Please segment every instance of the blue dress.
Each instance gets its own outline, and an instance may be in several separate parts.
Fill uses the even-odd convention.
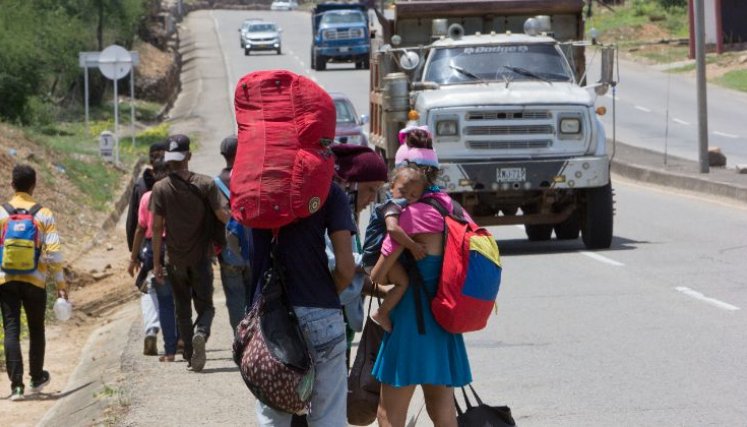
[[[462,335],[449,333],[439,326],[433,317],[427,297],[421,292],[423,300],[423,314],[426,334],[422,335],[418,333],[412,285],[410,285],[402,299],[389,314],[394,326],[392,332],[384,335],[372,373],[380,382],[397,387],[424,384],[458,387],[469,384],[472,380],[468,359]],[[423,278],[425,288],[430,295],[435,295],[443,257],[429,255],[416,263]]]

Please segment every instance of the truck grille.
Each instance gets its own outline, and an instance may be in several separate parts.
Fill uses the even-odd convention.
[[[486,135],[525,135],[552,134],[554,131],[553,126],[549,125],[522,125],[510,126],[504,125],[502,126],[469,126],[464,129],[465,135],[485,136]]]
[[[517,140],[495,141],[476,141],[472,140],[467,142],[469,148],[472,149],[494,150],[498,149],[502,150],[513,149],[540,149],[552,147],[553,141],[551,140]]]
[[[466,121],[489,120],[545,120],[553,118],[551,112],[547,111],[474,111],[466,113]]]
[[[356,28],[354,29],[332,30],[328,30],[324,32],[325,39],[330,40],[341,40],[362,38],[364,37],[364,33],[362,28]]]

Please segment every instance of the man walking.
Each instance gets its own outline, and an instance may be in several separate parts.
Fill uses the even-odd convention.
[[[224,290],[231,328],[235,332],[237,326],[244,316],[246,308],[248,302],[246,296],[251,285],[251,271],[249,254],[242,254],[242,247],[231,247],[227,245],[219,252],[221,282]],[[237,151],[238,141],[235,135],[227,136],[220,144],[220,152],[226,162],[226,166],[215,180],[226,203],[230,201],[230,177]],[[243,233],[239,240],[248,244],[251,242],[251,233],[248,228],[238,225],[238,232]]]
[[[4,346],[6,361],[6,368],[11,384],[11,400],[16,401],[24,399],[25,386],[23,380],[24,369],[20,342],[21,320],[21,307],[23,307],[27,317],[29,334],[29,367],[31,379],[30,388],[31,393],[39,393],[50,381],[50,373],[44,370],[45,344],[45,317],[47,297],[45,285],[48,275],[54,279],[59,297],[67,299],[67,287],[62,270],[62,259],[60,242],[53,213],[47,208],[39,206],[32,197],[36,184],[36,171],[29,165],[16,165],[12,172],[12,186],[15,192],[13,198],[0,209],[0,230],[5,230],[7,225],[13,225],[14,231],[25,231],[19,229],[28,227],[27,231],[34,227],[41,246],[38,261],[34,258],[37,254],[31,254],[30,267],[19,269],[21,259],[27,256],[15,250],[9,242],[7,231],[2,233],[5,241],[2,250],[3,261],[0,270],[0,306],[2,313],[5,337]]]
[[[213,301],[213,288],[211,232],[215,227],[223,227],[230,217],[212,178],[189,171],[188,163],[191,157],[189,137],[183,135],[172,135],[166,140],[167,147],[164,157],[171,170],[169,176],[156,183],[153,188],[151,198],[151,210],[153,214],[153,235],[154,277],[161,282],[164,277],[164,267],[161,263],[162,240],[164,225],[168,227],[165,262],[166,272],[172,285],[179,333],[184,341],[184,358],[189,362],[188,367],[195,371],[201,371],[206,363],[205,344],[210,334],[210,329],[215,312]],[[191,305],[193,300],[197,318],[193,331]]]

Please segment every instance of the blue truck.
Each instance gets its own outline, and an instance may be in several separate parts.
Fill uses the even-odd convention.
[[[369,69],[370,59],[370,38],[368,17],[365,5],[360,4],[321,3],[316,6],[312,14],[313,43],[311,49],[311,67],[318,71],[325,70],[327,62],[335,62],[354,63],[357,69]]]

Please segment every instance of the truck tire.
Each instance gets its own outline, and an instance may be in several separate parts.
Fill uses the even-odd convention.
[[[553,229],[553,225],[549,224],[525,224],[525,231],[529,241],[546,241],[550,239],[552,234]]]
[[[313,62],[314,66],[314,70],[319,71],[324,71],[326,68],[326,61],[323,56],[319,55],[320,54],[315,54]]]
[[[566,220],[562,222],[555,225],[554,228],[555,234],[557,239],[562,240],[573,240],[578,238],[580,233],[580,222],[578,212],[574,211]]]
[[[366,70],[370,69],[370,58],[367,57],[363,62],[363,69],[367,69]]]
[[[613,199],[611,183],[609,183],[602,187],[590,189],[586,191],[586,201],[585,212],[582,228],[582,239],[587,249],[604,249],[610,247],[613,235]]]

